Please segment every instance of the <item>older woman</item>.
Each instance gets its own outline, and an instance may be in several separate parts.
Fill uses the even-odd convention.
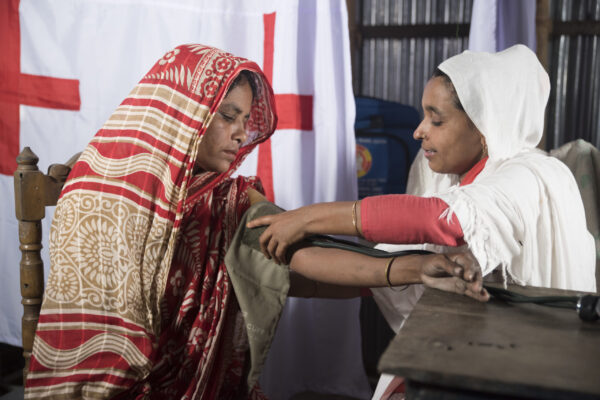
[[[535,148],[542,137],[545,107],[550,89],[548,76],[534,54],[526,46],[518,45],[496,54],[465,52],[443,62],[428,83],[423,94],[424,119],[414,133],[415,138],[421,140],[428,171],[416,169],[418,192],[429,196],[392,195],[367,198],[357,203],[348,202],[316,204],[275,216],[266,216],[251,222],[249,227],[270,224],[261,237],[261,246],[267,256],[284,262],[288,246],[305,236],[316,233],[360,235],[372,241],[390,243],[426,243],[445,246],[460,246],[466,244],[486,275],[498,268],[504,278],[521,284],[587,291],[595,291],[594,266],[594,242],[586,227],[583,205],[574,177],[565,165]],[[353,220],[353,209],[358,217]]]
[[[244,358],[243,336],[234,334],[241,326],[223,256],[241,215],[249,206],[245,189],[260,186],[255,178],[229,178],[249,152],[273,133],[276,123],[272,90],[257,64],[213,48],[200,45],[182,45],[164,55],[140,81],[86,148],[66,182],[53,219],[50,242],[51,270],[41,311],[26,387],[26,398],[110,398],[120,393],[120,398],[201,398],[225,398],[240,387]]]

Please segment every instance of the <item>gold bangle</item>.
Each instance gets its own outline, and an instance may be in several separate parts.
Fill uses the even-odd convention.
[[[361,235],[358,228],[357,221],[357,215],[356,210],[357,204],[359,201],[360,200],[356,200],[353,204],[352,209],[352,222],[355,230],[358,236],[362,236]]]
[[[385,275],[388,286],[388,287],[392,288],[393,286],[391,282],[390,277],[391,266],[396,257],[391,257],[393,258],[390,258],[386,266],[385,271]]]

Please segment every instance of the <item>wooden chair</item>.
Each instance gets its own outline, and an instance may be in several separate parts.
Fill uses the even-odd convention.
[[[59,196],[71,168],[81,153],[77,154],[64,164],[54,164],[49,167],[47,174],[42,173],[37,166],[39,158],[26,146],[17,158],[18,167],[14,174],[14,189],[16,217],[19,222],[19,237],[22,256],[20,264],[20,284],[24,313],[22,319],[22,333],[23,355],[25,359],[25,366],[23,372],[23,383],[25,383],[37,324],[40,312],[44,288],[44,277],[43,262],[40,254],[41,246],[41,222],[45,215],[45,207],[56,205]]]

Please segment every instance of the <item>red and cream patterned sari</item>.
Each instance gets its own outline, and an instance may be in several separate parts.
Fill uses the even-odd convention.
[[[248,153],[273,133],[276,121],[272,90],[257,64],[216,49],[200,45],[183,45],[165,54],[131,92],[89,144],[72,170],[57,206],[50,235],[51,268],[37,330],[26,387],[26,398],[149,398],[172,399],[251,397],[261,395],[256,389],[247,394],[242,379],[246,351],[243,325],[223,259],[239,220],[249,205],[245,191],[250,186],[261,187],[255,179],[229,177]],[[248,124],[249,138],[227,172],[194,175],[193,170],[199,143],[234,78],[244,69],[254,73],[257,90]]]

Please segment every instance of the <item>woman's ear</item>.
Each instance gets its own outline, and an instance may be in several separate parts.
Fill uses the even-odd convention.
[[[488,156],[488,149],[486,140],[484,136],[480,133],[482,149],[482,154],[481,159],[482,159]]]

